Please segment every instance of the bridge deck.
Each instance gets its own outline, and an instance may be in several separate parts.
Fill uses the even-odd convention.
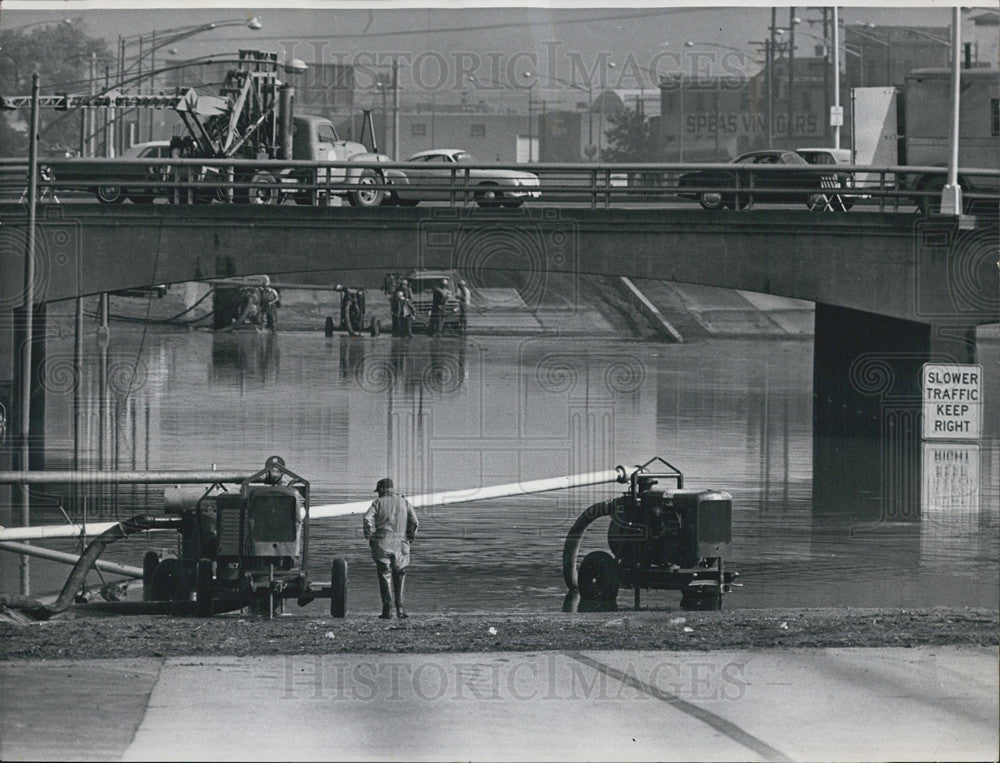
[[[997,244],[997,223],[961,231],[955,218],[855,211],[840,214],[778,209],[737,212],[662,207],[603,209],[527,206],[517,210],[437,207],[360,209],[337,207],[207,205],[203,206],[50,204],[40,209],[37,260],[39,298],[50,301],[144,285],[258,273],[280,274],[325,271],[335,280],[338,273],[370,272],[374,283],[386,271],[403,271],[417,267],[452,268],[471,274],[487,270],[521,272],[533,284],[542,284],[546,273],[599,274],[703,284],[798,298],[913,320],[961,320],[965,325],[996,321],[1000,307],[990,269]],[[0,206],[0,248],[14,256],[2,259],[2,301],[12,307],[20,292],[26,220],[23,206]]]

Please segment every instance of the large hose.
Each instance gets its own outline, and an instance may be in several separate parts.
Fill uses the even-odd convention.
[[[582,513],[568,532],[564,546],[563,555],[563,574],[566,584],[570,591],[576,591],[578,587],[578,575],[576,562],[582,537],[588,526],[601,517],[612,515],[619,499],[615,498],[593,504]]]
[[[182,517],[178,516],[165,517],[148,515],[136,515],[130,518],[117,523],[103,532],[91,541],[75,565],[55,602],[51,606],[23,596],[0,595],[0,605],[25,612],[36,619],[45,620],[65,610],[73,601],[77,593],[83,585],[87,575],[108,544],[142,531],[164,529],[181,529]]]

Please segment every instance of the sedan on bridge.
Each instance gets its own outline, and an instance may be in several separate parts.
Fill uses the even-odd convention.
[[[122,152],[121,161],[107,160],[77,160],[70,163],[54,165],[48,169],[52,187],[91,191],[101,203],[119,203],[128,198],[135,203],[151,203],[157,194],[165,192],[150,183],[168,180],[169,172],[165,167],[133,163],[129,160],[140,159],[169,158],[171,154],[170,141],[151,141],[134,144]]]
[[[779,150],[761,150],[747,153],[726,164],[721,164],[716,168],[700,170],[684,174],[678,180],[682,197],[696,199],[704,209],[732,208],[741,209],[752,203],[804,203],[812,210],[847,210],[848,206],[839,202],[843,195],[834,192],[847,186],[841,175],[821,170],[809,171],[810,163],[796,152]]]
[[[424,200],[450,201],[462,199],[467,189],[480,207],[519,207],[527,198],[539,198],[539,178],[531,172],[507,169],[475,166],[481,164],[471,155],[462,149],[433,149],[412,154],[406,161],[417,166],[385,171],[386,179],[392,186],[390,203],[405,206],[413,206]]]

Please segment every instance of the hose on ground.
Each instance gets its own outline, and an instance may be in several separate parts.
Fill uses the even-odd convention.
[[[142,514],[126,519],[109,528],[92,540],[73,568],[56,601],[51,605],[47,605],[25,596],[0,595],[0,605],[21,611],[38,620],[46,620],[63,611],[72,603],[77,593],[83,585],[87,575],[99,557],[110,543],[142,531],[165,529],[181,529],[182,518],[178,516],[162,517]]]

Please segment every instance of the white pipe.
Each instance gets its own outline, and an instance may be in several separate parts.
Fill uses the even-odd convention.
[[[83,534],[84,527],[76,524],[62,524],[58,525],[40,525],[28,527],[6,528],[0,528],[0,542],[10,541],[33,540],[52,538],[69,538],[78,537]],[[86,530],[88,535],[97,535],[118,524],[118,522],[104,522],[102,523],[87,523]]]
[[[68,564],[76,564],[81,558],[77,555],[21,543],[9,542],[0,542],[0,550]],[[143,575],[142,568],[98,560],[95,564],[96,568],[103,571],[141,579]]]
[[[476,488],[417,495],[407,498],[414,508],[461,503],[521,495],[616,482],[623,472],[618,470],[608,470],[600,472],[587,473]],[[310,518],[325,518],[364,513],[371,504],[372,499],[347,503],[322,505],[310,508]]]
[[[571,475],[490,486],[418,495],[407,499],[416,508],[469,502],[617,482],[619,477],[628,473],[620,467],[615,470]],[[78,537],[83,533],[83,527],[75,524],[62,524],[15,528],[0,528],[0,542]],[[364,513],[373,501],[369,499],[360,501],[316,506],[310,508],[310,518],[319,519]],[[117,524],[117,522],[89,523],[86,528],[88,534],[96,535]]]

